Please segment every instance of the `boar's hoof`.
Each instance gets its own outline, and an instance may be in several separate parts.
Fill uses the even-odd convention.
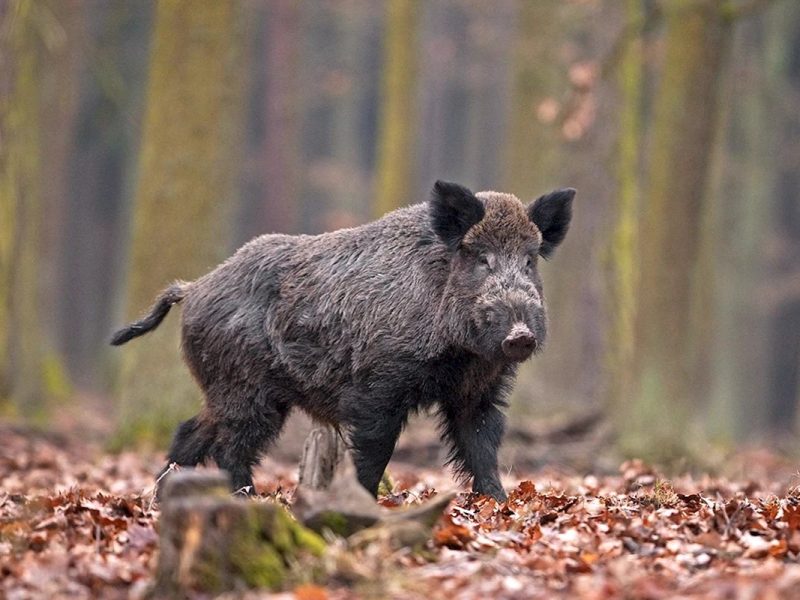
[[[507,499],[507,495],[503,489],[499,484],[473,484],[473,491],[482,495],[493,497],[498,502],[505,502]]]

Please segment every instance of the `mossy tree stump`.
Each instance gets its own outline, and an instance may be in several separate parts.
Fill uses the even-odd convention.
[[[211,594],[255,588],[281,589],[293,575],[291,565],[306,564],[322,554],[326,545],[321,537],[296,522],[283,507],[274,504],[254,502],[230,496],[228,476],[221,472],[202,472],[186,470],[171,475],[165,485],[160,524],[160,554],[154,591],[154,597],[179,597],[202,593]]]

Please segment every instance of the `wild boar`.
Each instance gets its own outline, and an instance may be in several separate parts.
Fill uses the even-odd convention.
[[[111,344],[120,345],[158,326],[174,303],[182,303],[182,348],[186,362],[206,397],[200,413],[179,426],[169,451],[168,462],[190,467],[210,458],[231,474],[233,489],[252,488],[251,469],[278,436],[291,409],[300,408],[319,421],[341,427],[347,434],[361,484],[374,494],[409,414],[430,407],[439,416],[442,436],[451,449],[449,461],[462,479],[472,478],[472,490],[501,500],[506,497],[498,475],[497,455],[504,429],[504,408],[519,364],[542,349],[546,335],[546,311],[537,259],[548,258],[565,237],[571,218],[575,189],[560,189],[539,198],[526,206],[514,195],[494,192],[474,193],[458,184],[437,181],[429,201],[402,208],[366,225],[317,235],[265,235],[255,238],[214,270],[191,283],[177,282],[158,297],[149,315],[114,334]]]

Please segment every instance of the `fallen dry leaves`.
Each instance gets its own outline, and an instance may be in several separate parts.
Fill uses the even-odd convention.
[[[3,444],[0,455],[0,596],[11,598],[58,597],[128,597],[129,590],[146,585],[152,570],[152,561],[157,545],[156,521],[158,512],[152,507],[151,497],[141,495],[151,484],[135,456],[104,457],[96,463],[88,462],[93,453],[86,448],[72,447],[66,451],[63,440],[23,435],[18,432],[2,430]],[[75,456],[83,451],[87,454],[82,462]]]
[[[440,521],[423,551],[397,550],[375,544],[355,549],[344,546],[354,573],[334,572],[326,587],[309,584],[280,596],[314,599],[368,596],[379,591],[387,597],[520,598],[582,597],[587,598],[747,597],[752,598],[800,597],[800,480],[789,471],[764,466],[773,458],[760,457],[750,468],[761,480],[682,476],[668,482],[639,461],[626,462],[616,475],[600,477],[541,471],[516,484],[505,504],[462,492]],[[142,596],[152,575],[157,554],[157,509],[151,501],[152,474],[160,465],[158,456],[129,454],[109,456],[81,443],[1,428],[0,467],[0,598],[72,597],[128,598]],[[446,472],[397,468],[394,493],[381,499],[385,506],[416,504],[436,493],[431,488],[450,481]],[[271,472],[256,478],[260,491],[290,503],[294,485],[291,466],[268,465]]]
[[[719,480],[702,483],[683,477],[674,485],[653,478],[650,470],[638,462],[623,464],[623,476],[570,478],[544,485],[542,489],[530,481],[523,481],[511,492],[507,503],[499,504],[490,499],[464,495],[433,536],[440,551],[436,561],[421,568],[425,576],[437,578],[449,595],[469,597],[479,593],[488,596],[551,597],[555,593],[591,598],[636,597],[766,597],[800,595],[800,530],[796,516],[800,500],[800,488],[789,488],[784,495],[749,496],[740,485]],[[475,575],[468,580],[458,577],[466,561],[474,563]]]

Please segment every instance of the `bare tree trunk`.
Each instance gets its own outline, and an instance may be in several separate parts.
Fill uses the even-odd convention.
[[[758,303],[759,295],[747,291],[762,288],[767,264],[762,249],[770,234],[770,215],[777,198],[766,191],[773,188],[780,124],[768,100],[776,91],[767,60],[766,40],[778,37],[768,31],[759,14],[738,25],[731,51],[731,64],[737,64],[737,75],[726,82],[725,95],[729,100],[724,108],[726,128],[720,182],[714,192],[713,225],[716,232],[714,245],[715,299],[711,306],[714,316],[714,352],[707,421],[709,431],[718,441],[732,443],[764,432],[769,410],[768,403],[754,401],[768,385],[769,357],[767,341],[768,317]]]
[[[178,278],[190,280],[213,268],[228,252],[230,209],[233,203],[237,160],[236,149],[240,134],[241,96],[238,62],[241,41],[237,2],[230,0],[197,3],[190,0],[162,0],[157,7],[133,225],[127,296],[127,314],[130,319],[146,310],[159,290]],[[175,313],[145,340],[139,340],[123,350],[120,388],[118,444],[137,441],[161,444],[171,434],[177,422],[195,411],[199,405],[199,392],[182,364],[178,350],[179,317]]]
[[[608,331],[603,292],[602,266],[608,244],[608,217],[612,211],[614,165],[612,161],[597,161],[596,156],[611,156],[617,130],[609,126],[616,119],[618,106],[610,101],[613,83],[595,77],[597,67],[592,58],[607,53],[622,15],[622,4],[613,0],[592,3],[530,2],[519,1],[518,26],[512,108],[509,122],[506,182],[503,187],[527,201],[554,187],[572,186],[579,189],[573,228],[581,233],[568,238],[553,260],[541,266],[550,320],[547,350],[540,356],[522,366],[512,399],[512,411],[529,411],[529,407],[554,411],[585,410],[587,401],[598,406],[605,400],[604,378]],[[575,44],[568,58],[562,51],[566,38]],[[588,30],[578,24],[593,22]]]
[[[689,424],[704,397],[700,375],[695,368],[699,360],[706,360],[706,348],[697,346],[693,318],[695,303],[708,281],[697,281],[698,268],[702,261],[702,225],[706,215],[706,195],[716,130],[720,75],[723,70],[730,34],[730,25],[723,12],[723,3],[718,0],[682,0],[664,5],[666,56],[657,93],[641,237],[641,272],[637,318],[638,358],[638,392],[628,411],[623,443],[627,451],[647,456],[667,459],[684,455]]]
[[[563,144],[555,119],[541,114],[540,107],[554,101],[564,87],[564,78],[556,51],[562,37],[560,4],[559,0],[542,0],[535,2],[519,0],[517,4],[517,25],[513,40],[511,97],[504,157],[503,188],[521,195],[543,192],[557,176],[557,167]],[[512,397],[511,410],[521,415],[530,404],[530,395],[546,386],[543,374],[547,372],[546,363],[552,356],[554,349],[552,342],[545,355],[524,365],[520,370]],[[554,295],[562,296],[546,283],[549,305],[554,306]],[[548,394],[542,394],[536,400],[544,399]]]
[[[769,117],[774,123],[777,112],[777,138],[780,150],[775,155],[774,186],[772,190],[773,221],[776,225],[771,246],[768,290],[772,291],[769,334],[769,425],[773,431],[785,433],[800,432],[800,406],[797,401],[800,394],[800,294],[797,289],[800,278],[800,205],[797,195],[800,184],[800,135],[800,119],[797,108],[800,97],[800,10],[797,3],[783,3],[771,14],[778,33],[769,39],[771,55],[776,72],[772,75],[783,85],[774,96],[781,103]],[[782,289],[784,293],[774,293]]]
[[[43,282],[42,326],[53,344],[50,361],[54,368],[60,370],[62,361],[54,357],[66,354],[66,345],[58,326],[59,306],[65,292],[59,274],[63,267],[63,240],[65,233],[64,223],[67,217],[69,190],[68,180],[72,139],[75,134],[78,108],[80,76],[85,58],[80,45],[87,35],[86,24],[87,6],[57,2],[52,4],[53,17],[63,32],[57,44],[50,49],[42,74],[42,98],[48,102],[41,115],[42,141],[42,203],[44,210],[42,229],[42,248],[39,262],[40,276]],[[66,372],[56,375],[65,380]]]
[[[619,65],[618,82],[621,106],[619,113],[619,129],[617,173],[618,183],[616,224],[612,235],[610,253],[613,276],[610,288],[612,323],[610,331],[609,354],[610,378],[609,386],[610,404],[620,428],[624,429],[625,408],[635,382],[635,323],[638,269],[638,245],[640,181],[641,113],[643,64],[642,57],[642,40],[637,37],[626,49]],[[642,18],[642,0],[625,0],[625,23],[635,23]]]
[[[143,101],[142,89],[147,77],[147,56],[140,50],[148,44],[153,6],[149,3],[101,3],[96,5],[84,2],[83,28],[92,33],[83,51],[86,55],[81,75],[83,82],[69,146],[68,175],[65,190],[67,205],[60,227],[62,236],[56,280],[61,291],[56,304],[62,347],[73,383],[81,387],[108,390],[112,353],[98,351],[106,346],[108,334],[118,324],[119,314],[109,292],[122,286],[127,247],[119,241],[125,239],[136,162]],[[120,83],[109,87],[109,81]]]
[[[547,114],[541,107],[548,107],[556,93],[563,88],[563,76],[556,53],[563,36],[559,26],[563,20],[559,18],[560,1],[556,0],[539,0],[535,2],[521,0],[518,4],[518,20],[513,59],[514,70],[505,162],[504,184],[507,189],[522,193],[533,193],[549,183],[555,173],[563,141],[553,115]]]
[[[63,371],[48,329],[45,309],[49,283],[46,266],[43,262],[46,239],[47,210],[44,201],[42,177],[45,172],[42,165],[43,145],[42,113],[44,73],[48,71],[47,45],[58,46],[61,31],[52,28],[53,8],[47,1],[39,3],[28,0],[13,0],[3,11],[1,54],[10,58],[4,69],[3,94],[0,98],[0,187],[0,247],[0,400],[10,400],[14,411],[29,419],[46,420],[49,401],[59,395],[64,387]]]
[[[408,182],[413,180],[413,149],[416,138],[416,92],[417,50],[416,39],[419,5],[417,0],[389,0],[386,18],[386,40],[384,60],[384,76],[382,90],[377,175],[376,200],[373,213],[377,217],[408,203]]]
[[[0,146],[0,406],[5,410],[10,408],[12,385],[11,379],[12,373],[10,361],[11,353],[10,340],[13,262],[18,216],[18,206],[16,184],[12,177],[15,153],[9,152],[10,142],[14,124],[9,121],[10,111],[14,105],[15,71],[14,46],[19,43],[7,29],[16,4],[8,0],[1,0],[0,5],[0,31],[4,32],[0,40],[0,135],[4,141]]]
[[[300,34],[300,5],[294,0],[276,0],[268,4],[266,19],[267,25],[265,58],[264,63],[266,86],[264,105],[265,125],[262,163],[264,172],[260,224],[262,232],[298,233],[299,228],[298,183],[300,102],[301,102],[298,79]]]
[[[468,44],[465,69],[460,69],[465,80],[468,94],[468,118],[463,127],[465,139],[464,155],[460,167],[466,175],[465,183],[479,189],[497,189],[501,187],[500,174],[502,169],[505,127],[510,105],[508,94],[504,93],[510,83],[512,46],[506,42],[508,31],[514,29],[514,0],[502,0],[490,3],[477,3],[467,2],[464,7],[468,27],[479,28],[484,32],[482,36],[464,36]]]
[[[328,210],[325,229],[332,229],[360,223],[364,214],[364,204],[371,198],[368,179],[359,162],[359,149],[361,145],[357,125],[362,107],[362,98],[365,78],[358,76],[364,67],[362,62],[367,46],[367,31],[369,0],[349,0],[336,6],[334,13],[336,39],[335,62],[342,78],[342,83],[332,97],[330,166],[337,176],[331,178],[330,197],[332,204]]]

